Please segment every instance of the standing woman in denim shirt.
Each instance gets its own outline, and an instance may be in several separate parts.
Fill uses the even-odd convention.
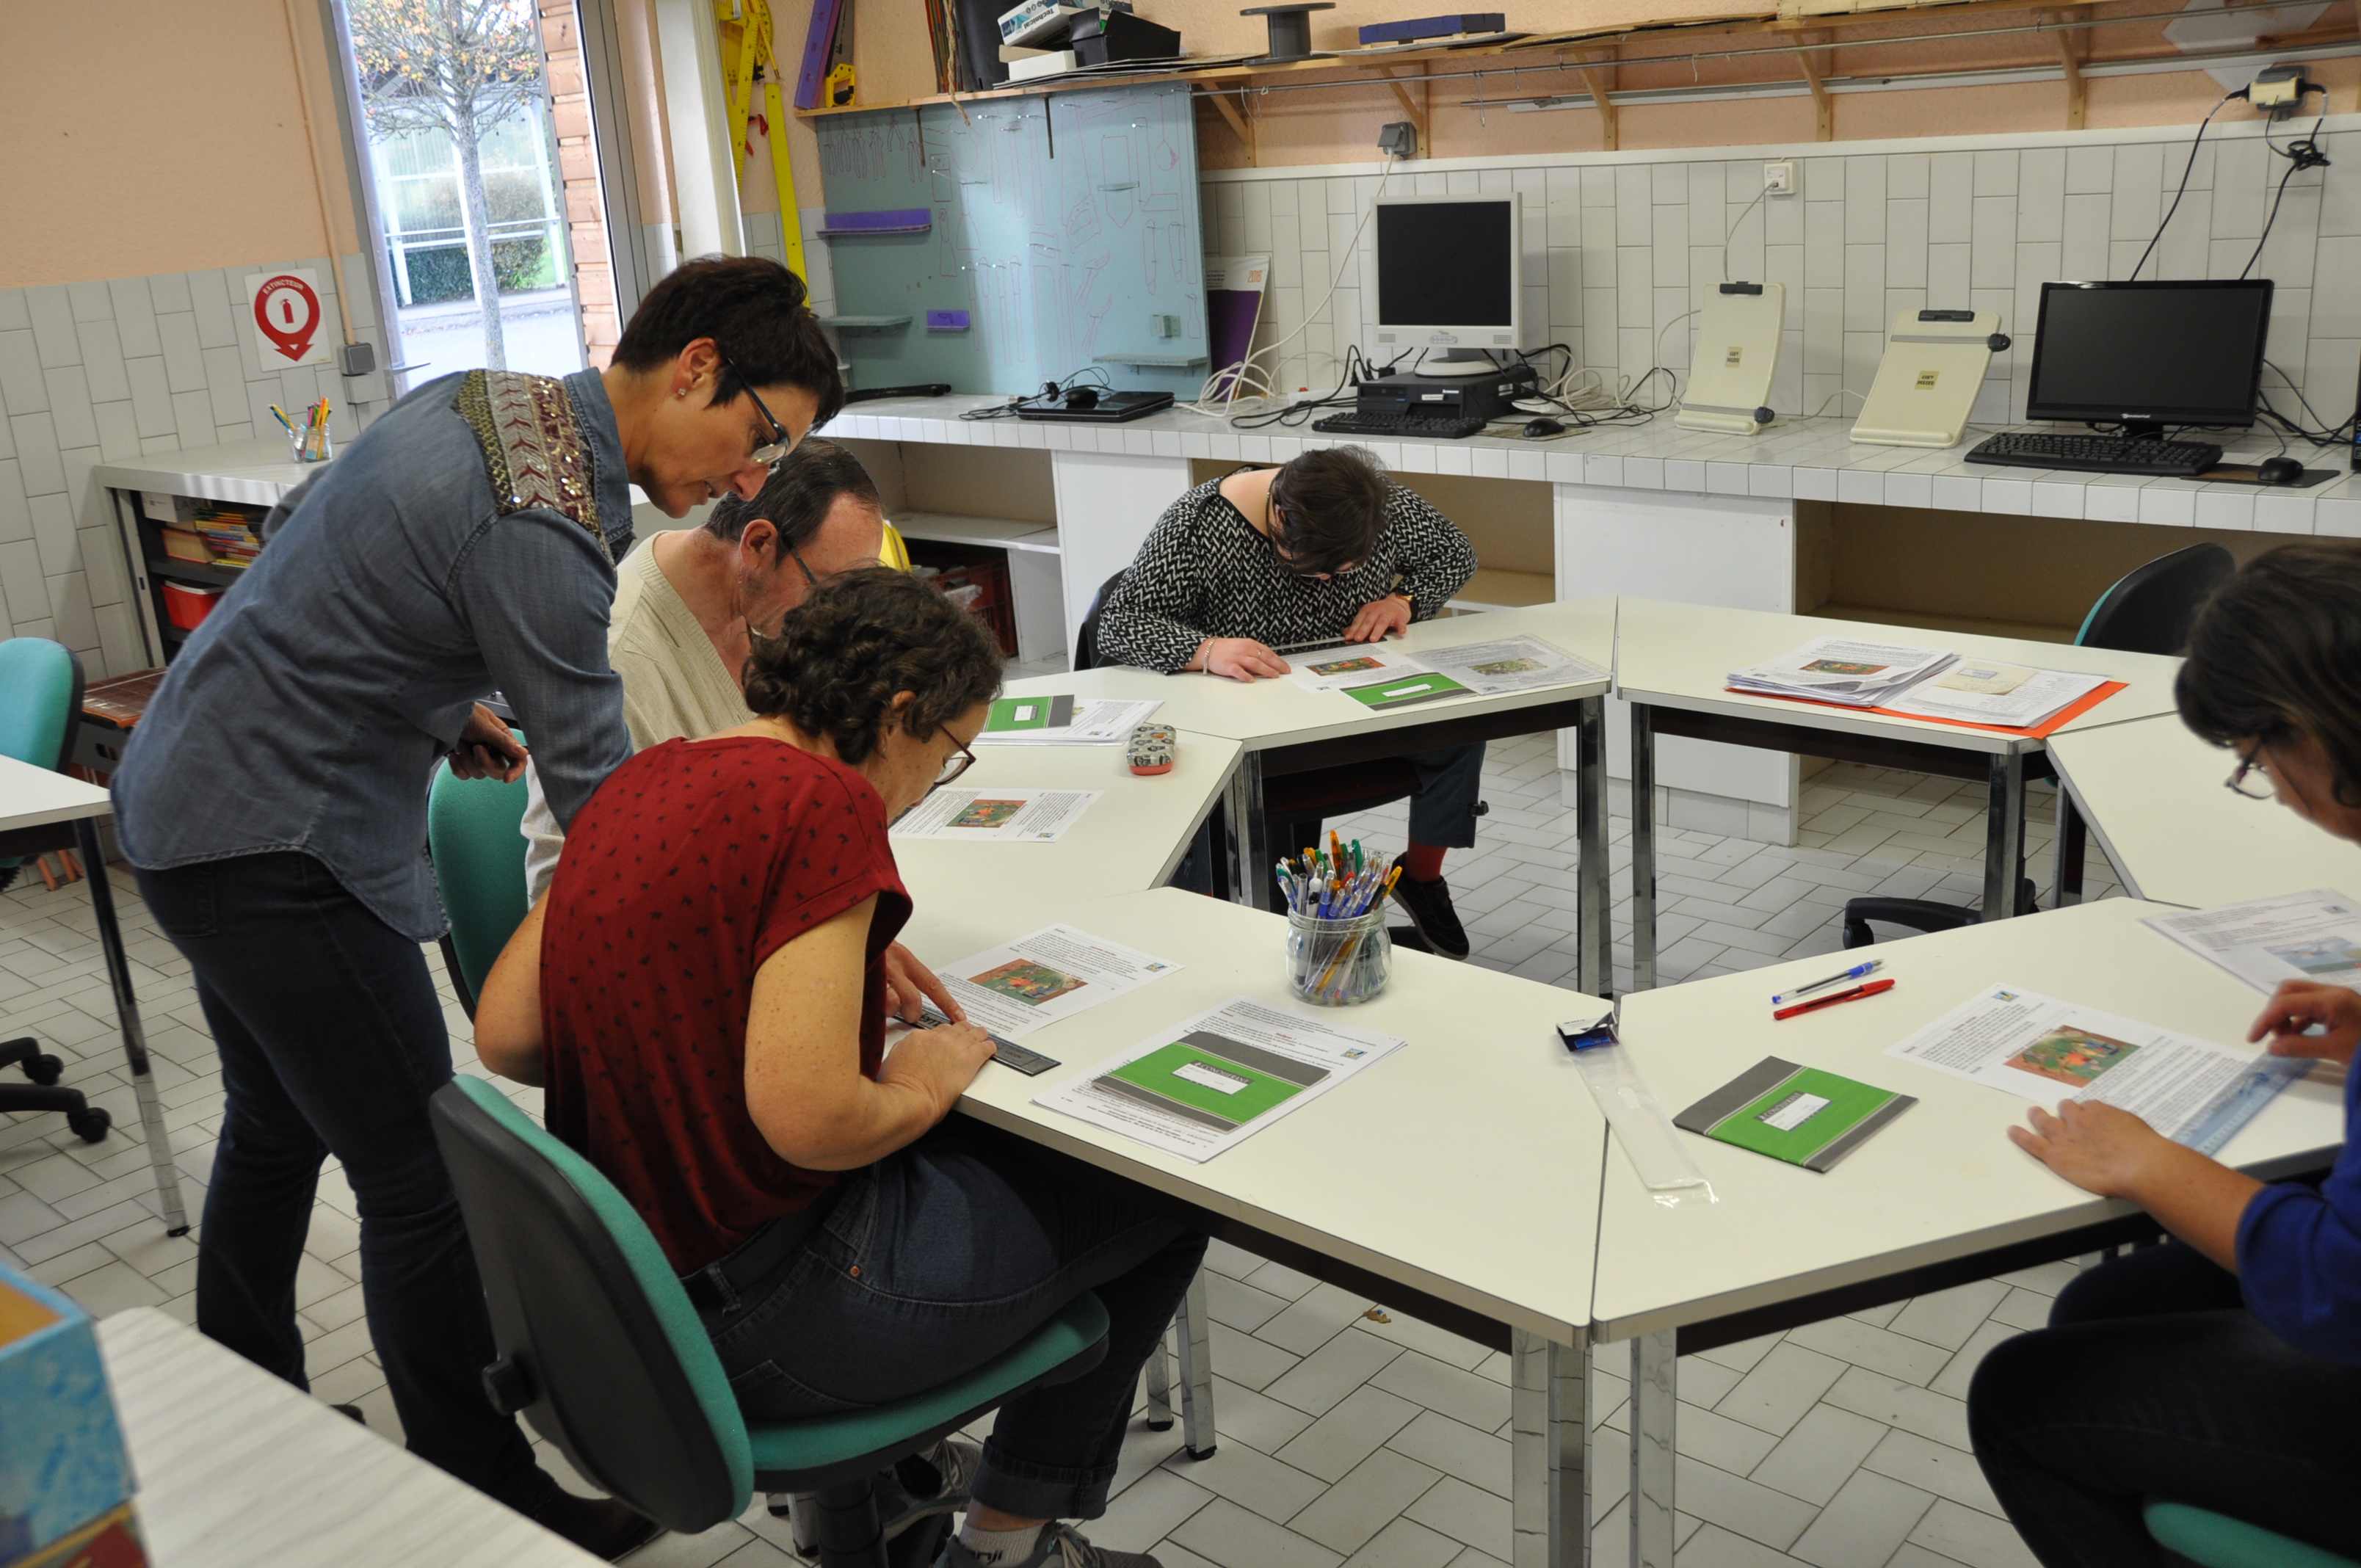
[[[2347,1139],[2325,1182],[2265,1184],[2162,1137],[2128,1112],[2070,1102],[2010,1133],[2018,1145],[2077,1187],[2142,1205],[2173,1238],[2086,1272],[2059,1295],[2048,1328],[1999,1344],[1979,1366],[1967,1400],[1972,1444],[1993,1493],[2044,1565],[2161,1564],[2167,1559],[2142,1525],[2145,1502],[2176,1502],[2227,1515],[2348,1558],[2361,1557],[2361,1513],[2348,1489],[2361,1473],[2361,1156],[2350,1140],[2361,1091],[2353,1059],[2361,1037],[2361,993],[2302,979],[2281,983],[2248,1033],[2277,1055],[2343,1063]],[[2246,565],[2200,612],[2175,692],[2184,723],[2235,757],[2230,787],[2285,806],[2334,836],[2361,843],[2361,545],[2319,542],[2279,548]]]
[[[835,358],[794,275],[768,259],[718,258],[686,263],[651,289],[621,336],[611,367],[557,378],[486,370],[437,379],[411,392],[265,520],[268,548],[182,649],[145,716],[113,787],[121,841],[157,922],[189,961],[220,1058],[226,1104],[200,1233],[197,1319],[201,1331],[301,1387],[307,1386],[294,1287],[323,1158],[339,1159],[361,1215],[361,1274],[369,1329],[412,1451],[590,1550],[610,1558],[647,1539],[654,1527],[618,1502],[573,1497],[540,1469],[515,1422],[490,1410],[478,1383],[493,1346],[476,1267],[427,1117],[428,1096],[453,1075],[443,1009],[420,948],[446,926],[424,852],[427,785],[446,753],[464,776],[518,776],[524,752],[476,697],[501,690],[531,740],[548,802],[563,826],[631,750],[606,646],[616,562],[631,544],[630,484],[672,518],[726,492],[752,499],[774,462],[843,400]]]

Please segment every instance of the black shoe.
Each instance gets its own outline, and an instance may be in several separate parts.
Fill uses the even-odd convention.
[[[581,1497],[560,1487],[532,1516],[534,1521],[591,1554],[611,1563],[643,1545],[661,1533],[661,1527],[618,1499]]]
[[[1422,882],[1405,874],[1395,883],[1391,897],[1407,912],[1430,951],[1455,959],[1466,959],[1470,949],[1468,938],[1453,905],[1446,881],[1441,878]],[[1400,867],[1407,857],[1398,856],[1393,863]]]

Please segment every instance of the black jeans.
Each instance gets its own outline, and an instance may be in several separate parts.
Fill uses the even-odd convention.
[[[2047,1568],[2115,1568],[2166,1561],[2141,1524],[2147,1500],[2179,1502],[2227,1515],[2349,1557],[2361,1557],[2361,1514],[2347,1489],[2361,1472],[2361,1370],[2296,1351],[2257,1322],[2242,1304],[2237,1279],[2180,1242],[2136,1251],[2084,1274],[2057,1299],[2048,1327],[1998,1344],[1978,1368],[1968,1398],[1973,1448],[1989,1483],[2030,1549]]]
[[[333,1151],[354,1191],[361,1218],[361,1269],[368,1323],[412,1451],[520,1511],[532,1512],[555,1488],[514,1421],[491,1410],[478,1377],[495,1353],[482,1288],[453,1189],[429,1125],[427,1098],[452,1077],[447,1027],[420,946],[374,916],[312,856],[291,852],[245,856],[137,876],[156,921],[191,964],[219,1056],[226,1103],[200,1234],[196,1323],[203,1332],[300,1387],[308,1387],[294,1290],[322,1161]]]
[[[742,1293],[708,1269],[724,1304],[700,1314],[749,1420],[785,1420],[853,1410],[906,1397],[960,1376],[1019,1343],[1082,1289],[1094,1289],[1111,1318],[1105,1358],[1080,1378],[1032,1390],[1001,1407],[972,1492],[977,1501],[1020,1518],[1091,1519],[1104,1512],[1143,1363],[1168,1326],[1204,1254],[1205,1237],[1142,1210],[1120,1189],[1083,1166],[956,1117],[908,1146],[846,1178],[842,1195],[806,1245]]]

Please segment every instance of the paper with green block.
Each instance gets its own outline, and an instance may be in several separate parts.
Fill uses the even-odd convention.
[[[1675,1117],[1675,1127],[1823,1173],[1916,1102],[1915,1098],[1771,1057]]]

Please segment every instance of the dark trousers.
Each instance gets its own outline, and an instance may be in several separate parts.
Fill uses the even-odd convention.
[[[2236,1278],[2178,1241],[2135,1252],[2086,1273],[2058,1298],[2048,1328],[1998,1344],[1979,1366],[1968,1399],[1974,1451],[1995,1494],[2036,1556],[2048,1568],[2114,1568],[2166,1562],[2140,1520],[2147,1500],[2184,1503],[2235,1518],[2349,1557],[2361,1557],[2361,1514],[2349,1489],[2361,1471],[2361,1370],[2299,1352],[2262,1327],[2243,1306]]]
[[[741,1408],[752,1420],[782,1420],[854,1410],[906,1397],[967,1372],[1017,1343],[1083,1289],[1095,1290],[1112,1320],[1104,1360],[1079,1378],[1025,1393],[1000,1409],[972,1493],[978,1501],[1019,1518],[1092,1519],[1104,1512],[1143,1363],[1168,1326],[1205,1252],[1205,1237],[1142,1210],[1119,1189],[1086,1168],[956,1118],[904,1149],[847,1177],[841,1197],[804,1247],[743,1292],[708,1269],[723,1304],[701,1313]]]
[[[412,1452],[522,1511],[532,1512],[555,1487],[514,1421],[490,1409],[478,1377],[495,1353],[482,1291],[454,1190],[428,1124],[427,1098],[452,1076],[447,1029],[420,944],[394,931],[352,897],[314,858],[273,852],[137,875],[156,921],[191,964],[220,1058],[226,1104],[200,1232],[196,1324],[204,1333],[300,1387],[308,1387],[295,1305],[296,1277],[324,1157],[339,1158],[360,1211],[362,1282],[369,1328]]]
[[[1405,756],[1418,775],[1418,787],[1410,798],[1408,837],[1412,843],[1445,848],[1472,848],[1476,840],[1477,811],[1486,745],[1481,741],[1411,753]]]

